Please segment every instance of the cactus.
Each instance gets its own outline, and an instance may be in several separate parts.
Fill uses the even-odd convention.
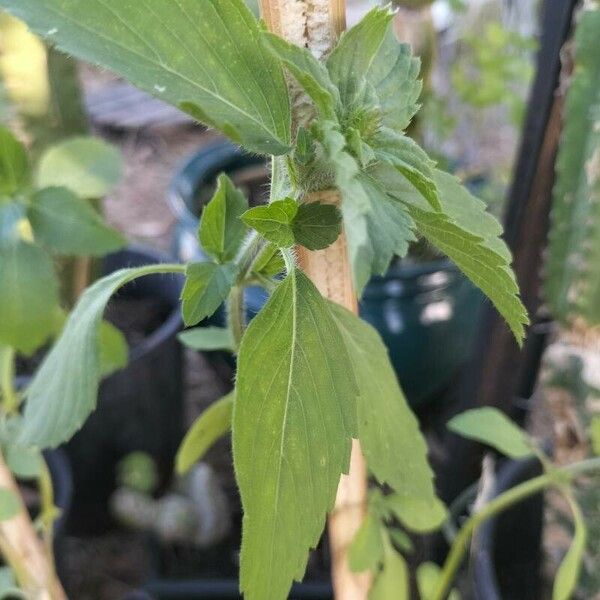
[[[565,107],[565,121],[557,163],[549,246],[545,277],[545,295],[554,317],[564,325],[571,326],[578,323],[588,327],[600,324],[600,5],[595,2],[588,4],[581,14],[575,38],[575,65]]]

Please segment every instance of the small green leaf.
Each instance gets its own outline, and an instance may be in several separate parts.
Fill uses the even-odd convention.
[[[283,200],[279,200],[263,206],[258,206],[247,211],[243,214],[242,219],[247,225],[253,228],[269,241],[284,249],[293,246],[294,242],[294,235],[292,224],[298,212],[299,205],[294,199],[287,198]]]
[[[350,548],[348,557],[350,569],[354,572],[374,571],[382,560],[384,551],[383,542],[381,531],[382,526],[378,518],[370,512],[368,512],[353,540]]]
[[[55,187],[66,187],[78,197],[86,199],[95,199],[102,198],[111,192],[121,180],[122,174],[122,158],[118,149],[98,138],[90,137],[78,137],[65,140],[49,148],[42,156],[39,163],[37,177],[38,188]]]
[[[129,80],[135,85],[177,107],[181,107],[253,151],[268,154],[283,154],[289,150],[291,121],[289,98],[281,64],[262,43],[262,31],[256,19],[243,0],[153,0],[149,2],[123,2],[119,0],[58,0],[51,2],[39,0],[1,0],[0,6],[27,22],[32,30],[66,53],[113,71]]]
[[[0,487],[0,521],[5,521],[10,519],[17,515],[21,508],[21,501],[13,491],[5,487]]]
[[[527,434],[497,409],[489,407],[468,410],[452,418],[447,425],[449,430],[466,438],[478,441],[494,448],[500,452],[512,458],[522,458],[532,455],[532,447]]]
[[[206,351],[225,350],[233,352],[235,346],[233,338],[229,328],[212,327],[198,327],[184,331],[178,335],[178,339],[186,346],[195,350],[202,351]]]
[[[434,596],[434,595],[438,581],[441,575],[441,570],[439,566],[432,562],[423,562],[418,566],[416,576],[418,588],[421,600],[431,600]],[[448,600],[460,600],[460,594],[456,589],[452,589],[448,595]]]
[[[435,211],[441,211],[441,206],[438,190],[433,177],[432,162],[424,151],[420,148],[416,142],[407,136],[383,129],[378,134],[372,144],[376,158],[390,164],[416,188],[427,201]]]
[[[398,384],[395,372],[390,363],[387,350],[379,335],[371,326],[340,306],[331,303],[330,307],[343,338],[352,363],[351,371],[356,378],[360,392],[357,405],[359,436],[369,469],[381,483],[387,483],[393,488],[428,505],[433,505],[436,500],[432,482],[433,474],[427,460],[427,447],[416,418],[410,409]]]
[[[335,118],[336,110],[340,102],[339,91],[332,82],[324,65],[316,59],[308,49],[297,46],[271,33],[263,33],[264,37],[273,53],[279,58],[313,101],[324,118]]]
[[[4,451],[5,459],[10,469],[15,476],[20,479],[33,479],[39,477],[43,464],[43,458],[39,450],[29,447],[25,447],[14,444],[8,444]]]
[[[32,479],[38,477],[41,471],[43,464],[43,458],[39,450],[21,445],[17,441],[22,429],[23,420],[20,414],[9,416],[0,427],[0,432],[2,448],[2,452],[8,466],[14,475],[20,479]]]
[[[372,63],[378,53],[393,18],[393,12],[387,9],[374,8],[356,25],[343,33],[337,45],[327,59],[326,65],[333,82],[339,89],[342,101],[345,106],[349,106],[353,104],[359,99],[364,87]]]
[[[414,232],[415,224],[405,206],[388,196],[378,182],[367,174],[362,173],[358,180],[368,200],[368,210],[364,211],[361,205],[356,205],[354,197],[346,198],[342,207],[344,218],[344,227],[352,263],[355,286],[360,295],[372,275],[382,275],[386,273],[394,256],[404,257],[408,251],[409,243],[416,240]]]
[[[441,527],[448,517],[448,512],[444,504],[437,498],[424,500],[424,499],[407,494],[401,491],[385,497],[385,505],[406,528],[417,533],[429,533],[435,531]]]
[[[285,262],[278,247],[272,243],[267,243],[253,264],[253,272],[269,277],[275,276],[283,272],[285,268]]]
[[[574,499],[571,492],[567,492],[566,496],[573,514],[574,526],[574,535],[571,545],[560,566],[556,576],[553,588],[552,600],[569,600],[572,596],[578,583],[584,556],[587,540],[587,527],[581,510],[577,503]]]
[[[404,204],[421,234],[450,258],[458,267],[491,301],[510,327],[518,343],[522,344],[525,333],[524,325],[529,323],[526,311],[520,299],[515,276],[510,266],[511,254],[505,243],[500,239],[501,227],[494,217],[485,212],[485,205],[473,196],[452,176],[437,170],[433,171],[442,207],[442,212],[435,212],[425,200],[388,166],[380,164],[369,172],[386,191],[391,196]]]
[[[41,365],[26,392],[23,429],[18,442],[24,445],[33,445],[41,448],[54,447],[70,438],[96,406],[98,385],[101,377],[100,342],[99,330],[105,308],[110,298],[120,287],[139,277],[156,273],[179,272],[179,266],[155,264],[136,268],[119,270],[98,281],[84,292],[71,314],[59,338]]]
[[[200,225],[199,234],[200,243],[206,252],[222,263],[232,261],[235,257],[242,243],[247,230],[240,217],[248,208],[248,202],[242,192],[237,189],[227,175],[221,174],[218,179],[217,189],[212,199],[203,209]]]
[[[342,221],[342,217],[339,209],[335,206],[316,202],[310,203],[300,204],[296,215],[293,220],[292,226],[295,242],[311,250],[318,250],[323,249],[334,243],[341,233]]]
[[[394,546],[400,550],[405,553],[410,553],[414,551],[414,546],[409,536],[402,530],[398,528],[388,528],[388,533],[392,542]]]
[[[25,148],[14,136],[8,129],[0,126],[0,201],[3,196],[11,197],[28,185],[30,175],[29,163]]]
[[[85,200],[76,195],[66,187],[49,187],[35,193],[26,211],[37,241],[62,254],[100,256],[123,247],[127,241],[120,233],[107,225],[96,210]]]
[[[251,322],[244,335],[239,352],[233,424],[234,460],[244,511],[240,577],[241,588],[247,600],[279,600],[287,597],[293,580],[300,580],[306,568],[309,549],[315,547],[324,528],[326,514],[333,506],[341,474],[348,470],[352,436],[356,436],[356,403],[357,391],[351,362],[329,305],[303,273],[295,269],[279,285],[263,309]]]
[[[102,321],[99,330],[100,358],[100,371],[101,377],[106,377],[113,373],[126,367],[129,359],[129,349],[127,341],[125,337],[121,331],[107,321]]]
[[[186,271],[186,281],[181,295],[183,316],[186,326],[192,326],[213,314],[226,299],[235,281],[237,273],[237,267],[231,263],[220,265],[204,262],[188,264]]]
[[[231,430],[233,408],[235,397],[235,390],[215,402],[198,417],[185,436],[177,453],[176,460],[176,469],[179,474],[184,474],[197,462],[202,459],[211,446],[221,437]]]
[[[56,310],[58,310],[58,287],[52,262],[46,253],[39,247],[17,239],[7,245],[0,245],[0,343],[10,346],[26,354],[30,354],[44,343],[54,331]]]
[[[388,540],[385,541],[384,560],[383,567],[376,577],[369,594],[369,600],[410,600],[409,575],[407,564],[403,557],[395,551]]]

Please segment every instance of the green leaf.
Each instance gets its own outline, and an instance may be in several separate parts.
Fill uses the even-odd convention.
[[[332,82],[325,66],[313,56],[309,50],[291,43],[271,33],[263,33],[268,46],[283,63],[313,101],[324,118],[335,118],[340,99],[338,90]]]
[[[244,511],[240,580],[246,600],[279,600],[287,597],[293,579],[300,580],[305,570],[309,549],[316,546],[325,524],[326,513],[333,505],[341,473],[348,470],[352,436],[356,436],[356,387],[351,362],[329,305],[303,273],[295,269],[279,285],[263,309],[251,322],[243,338],[239,352],[233,425],[234,460]]]
[[[55,316],[58,309],[58,287],[53,268],[52,262],[45,252],[39,247],[19,239],[4,245],[0,244],[0,343],[10,346],[26,354],[30,354],[44,343],[53,332],[55,325]]]
[[[350,548],[348,557],[350,569],[354,572],[374,571],[382,560],[384,551],[383,541],[381,533],[381,524],[378,518],[370,512],[368,512],[353,540]]]
[[[432,498],[425,499],[399,491],[385,497],[385,505],[408,530],[418,533],[429,533],[435,531],[441,527],[447,519],[448,512],[444,504],[437,498]]]
[[[21,415],[15,415],[7,418],[0,427],[0,431],[2,448],[2,453],[8,466],[14,475],[20,479],[32,479],[38,477],[43,466],[43,458],[39,450],[21,445],[17,441],[21,431],[23,421]]]
[[[287,88],[280,64],[261,42],[262,33],[257,20],[242,0],[153,0],[149,2],[124,2],[116,0],[0,0],[0,6],[27,22],[34,32],[46,37],[60,49],[79,58],[111,70],[148,92],[189,112],[202,121],[220,130],[236,142],[253,151],[268,154],[281,154],[288,151],[290,140],[290,109]]]
[[[113,325],[107,321],[102,321],[99,330],[100,358],[100,371],[101,377],[106,377],[113,373],[126,367],[129,359],[129,349],[127,341],[123,333]]]
[[[406,206],[419,231],[424,237],[448,256],[459,268],[491,301],[507,322],[520,345],[524,337],[524,325],[529,322],[525,309],[518,295],[518,288],[513,271],[510,267],[511,255],[504,242],[498,236],[502,229],[497,221],[484,210],[484,204],[475,198],[452,176],[436,170],[433,176],[438,188],[442,205],[442,213],[434,212],[426,201],[388,167],[380,165],[369,172],[388,193]]]
[[[552,600],[568,600],[572,597],[578,583],[584,556],[587,540],[587,527],[581,510],[577,503],[574,499],[570,491],[566,496],[573,514],[574,526],[574,536],[569,549],[560,566],[556,576],[553,588]]]
[[[343,33],[337,45],[328,58],[326,64],[333,83],[338,87],[342,101],[345,106],[351,105],[358,100],[365,84],[373,61],[376,59],[382,43],[393,19],[393,12],[387,9],[374,8],[356,25]]]
[[[295,242],[311,250],[318,250],[326,248],[335,242],[341,233],[342,223],[342,216],[337,206],[315,202],[300,204],[296,215],[293,221],[292,226]]]
[[[13,491],[5,487],[0,487],[0,521],[5,521],[11,519],[19,513],[21,506],[21,501]]]
[[[386,273],[394,256],[404,257],[408,251],[409,243],[416,240],[414,233],[415,224],[404,205],[389,197],[375,179],[364,173],[358,179],[369,203],[366,213],[360,204],[356,206],[354,197],[345,199],[342,209],[344,216],[344,227],[352,263],[355,286],[359,295],[373,274],[382,275]]]
[[[433,504],[436,499],[433,487],[433,473],[427,461],[427,446],[419,428],[418,422],[409,407],[399,386],[385,346],[379,335],[371,326],[340,306],[331,303],[330,308],[341,333],[351,360],[353,372],[359,387],[359,394],[357,407],[359,438],[369,469],[380,483],[387,483],[393,488],[422,501]]]
[[[352,108],[358,105],[376,110],[380,117],[380,124],[398,133],[403,132],[418,109],[417,100],[421,90],[421,83],[417,79],[420,64],[418,60],[413,58],[409,44],[399,44],[391,26],[393,15],[388,9],[375,8],[358,24],[343,34],[338,45],[327,60],[327,66],[332,80],[339,89],[342,102],[352,115]]]
[[[272,243],[267,243],[256,259],[252,266],[253,272],[269,277],[278,275],[284,271],[285,267],[285,262],[278,247]]]
[[[97,199],[102,198],[111,192],[121,180],[122,174],[122,158],[118,149],[98,138],[84,136],[67,139],[47,149],[40,159],[37,176],[37,183],[39,188],[52,187],[65,187],[81,198],[90,199]]]
[[[23,430],[19,442],[24,445],[34,445],[41,448],[54,447],[67,440],[80,428],[86,418],[95,409],[99,381],[101,376],[100,337],[99,330],[105,308],[110,298],[120,287],[139,277],[156,273],[175,272],[179,270],[179,266],[155,264],[136,268],[119,270],[98,281],[84,292],[71,314],[59,338],[38,370],[26,393]]]
[[[231,430],[233,408],[235,396],[235,390],[215,402],[198,417],[185,436],[177,453],[176,460],[176,469],[179,474],[184,474],[198,461],[202,459],[206,453],[218,439]]]
[[[564,322],[571,322],[578,317],[592,326],[600,324],[600,91],[600,11],[595,3],[587,3],[579,15],[575,36],[575,64],[566,99],[564,125],[556,165],[556,182],[554,186],[548,252],[545,268],[544,294],[549,303],[553,316]]]
[[[421,600],[431,600],[434,596],[434,595],[438,581],[441,575],[441,570],[439,566],[432,562],[423,562],[418,566],[416,576],[418,588]],[[448,600],[460,600],[460,594],[456,589],[452,589],[448,595]]]
[[[215,327],[197,327],[183,332],[178,335],[178,340],[188,347],[195,350],[204,351],[225,350],[233,352],[235,344],[230,330],[225,328]]]
[[[186,279],[181,298],[184,323],[188,326],[194,325],[213,314],[227,298],[237,276],[237,267],[231,263],[220,265],[204,262],[188,264],[186,271]]]
[[[39,477],[43,464],[43,458],[39,450],[29,447],[25,447],[14,444],[6,446],[4,451],[5,459],[12,473],[19,479],[33,479]]]
[[[0,200],[2,200],[2,196],[12,196],[26,187],[29,181],[30,173],[28,158],[25,148],[14,136],[8,129],[0,126]]]
[[[405,553],[410,553],[414,551],[414,546],[409,536],[402,530],[398,528],[388,528],[388,533],[392,542],[394,546],[400,550]]]
[[[377,576],[371,589],[369,595],[369,600],[410,600],[409,575],[407,564],[403,557],[395,551],[387,539],[385,543],[384,560],[383,568]]]
[[[398,134],[390,130],[381,130],[372,145],[376,158],[390,164],[416,188],[436,212],[442,209],[436,184],[433,178],[432,162],[424,151],[410,138],[405,135]]]
[[[120,233],[107,225],[97,211],[85,200],[76,195],[66,187],[51,187],[37,191],[28,207],[27,213],[37,241],[62,254],[100,256],[123,247],[127,241]]]
[[[222,263],[232,261],[235,257],[243,241],[247,230],[240,217],[248,208],[247,200],[241,191],[237,189],[227,175],[223,173],[219,177],[216,191],[212,199],[203,209],[200,225],[199,234],[200,243],[206,252]]]
[[[253,228],[269,241],[283,248],[290,248],[294,243],[294,235],[292,224],[298,212],[299,205],[296,201],[290,198],[276,201],[267,205],[259,206],[250,209],[243,214],[242,219],[247,225]]]
[[[527,434],[497,409],[489,407],[474,409],[464,412],[452,418],[447,425],[449,430],[466,438],[478,441],[490,446],[509,457],[514,458],[521,458],[532,455],[532,447]]]

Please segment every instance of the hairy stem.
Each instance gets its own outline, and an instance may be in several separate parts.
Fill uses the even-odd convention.
[[[470,517],[459,531],[453,543],[432,596],[432,600],[445,600],[448,594],[457,572],[463,561],[468,548],[470,539],[477,529],[487,520],[501,513],[517,503],[545,489],[555,486],[561,487],[573,480],[576,476],[594,471],[600,470],[600,458],[594,458],[556,469],[518,485],[503,493],[483,507],[480,511]]]
[[[244,287],[240,285],[236,285],[231,289],[227,303],[227,314],[228,326],[232,334],[236,351],[239,350],[240,345],[246,325],[245,312]]]

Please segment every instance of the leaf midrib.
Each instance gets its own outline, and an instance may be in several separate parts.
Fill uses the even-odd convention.
[[[167,72],[201,91],[210,95],[219,101],[227,105],[253,122],[277,141],[287,143],[286,140],[281,140],[279,132],[270,130],[259,120],[255,117],[212,90],[203,87],[197,82],[157,60],[153,60],[141,53],[103,34],[97,30],[76,20],[54,7],[48,6],[47,10],[55,13],[57,17],[63,19],[72,23],[75,27],[80,28],[98,37],[108,43],[122,49],[125,52],[133,55],[142,61]],[[271,118],[273,125],[273,114],[269,111]],[[182,97],[181,101],[186,101]]]

